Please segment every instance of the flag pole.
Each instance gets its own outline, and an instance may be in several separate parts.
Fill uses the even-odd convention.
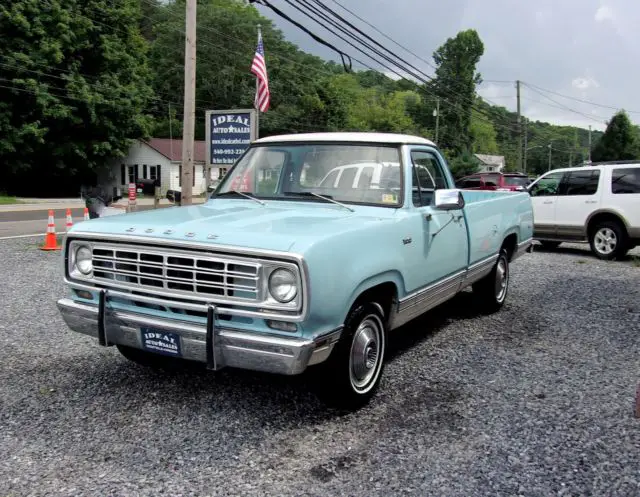
[[[256,96],[254,99],[254,107],[256,110],[256,114],[255,139],[259,139],[259,120],[260,110],[258,106],[256,106],[256,99],[258,94],[259,84],[258,78],[256,78]],[[261,24],[259,23],[257,24],[258,38],[258,42],[260,41],[261,37]]]

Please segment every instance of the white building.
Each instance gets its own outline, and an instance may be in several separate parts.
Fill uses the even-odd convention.
[[[502,172],[505,166],[505,160],[504,156],[489,155],[481,154],[474,154],[475,158],[480,162],[480,167],[478,172],[484,172],[482,173],[493,172]]]
[[[131,146],[127,156],[110,164],[108,168],[102,172],[99,183],[106,191],[111,192],[118,188],[121,195],[126,196],[128,184],[141,179],[153,179],[160,178],[161,195],[165,195],[167,190],[181,190],[181,183],[182,139],[153,138],[147,141],[138,140]],[[206,188],[205,173],[205,162],[206,158],[205,141],[195,141],[194,156],[193,194],[198,195],[204,192]],[[226,173],[226,168],[211,167],[211,177],[214,182]]]

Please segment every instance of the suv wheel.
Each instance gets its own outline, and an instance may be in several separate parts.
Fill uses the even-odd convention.
[[[611,260],[618,259],[624,256],[628,249],[628,242],[626,233],[623,226],[618,222],[609,220],[596,223],[591,230],[589,238],[591,249],[596,256],[603,260]]]
[[[490,273],[482,279],[472,285],[473,292],[482,311],[486,313],[493,313],[498,311],[502,308],[507,296],[509,285],[510,275],[508,255],[504,248],[501,250],[495,265]]]
[[[345,322],[342,336],[328,359],[317,367],[315,378],[317,394],[322,401],[331,406],[342,409],[355,410],[367,404],[375,394],[379,386],[383,370],[387,338],[387,331],[383,314],[378,305],[370,302],[355,307],[349,314]]]

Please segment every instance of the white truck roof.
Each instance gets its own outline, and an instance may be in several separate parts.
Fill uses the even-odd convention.
[[[306,133],[279,135],[262,138],[255,140],[254,143],[259,144],[263,143],[302,142],[334,142],[338,141],[343,142],[353,142],[355,143],[362,142],[392,144],[411,144],[435,146],[434,142],[418,136],[392,133],[362,132],[324,132],[322,133]]]

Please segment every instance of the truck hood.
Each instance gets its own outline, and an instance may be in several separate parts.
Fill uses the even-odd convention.
[[[96,234],[139,237],[158,239],[190,241],[267,250],[302,252],[307,247],[315,242],[343,231],[360,229],[369,224],[378,223],[393,214],[395,210],[363,206],[351,206],[356,212],[351,212],[337,205],[298,201],[267,201],[267,205],[260,205],[251,200],[237,199],[215,199],[199,205],[165,208],[105,217],[77,223],[70,229],[69,234],[82,232]]]

